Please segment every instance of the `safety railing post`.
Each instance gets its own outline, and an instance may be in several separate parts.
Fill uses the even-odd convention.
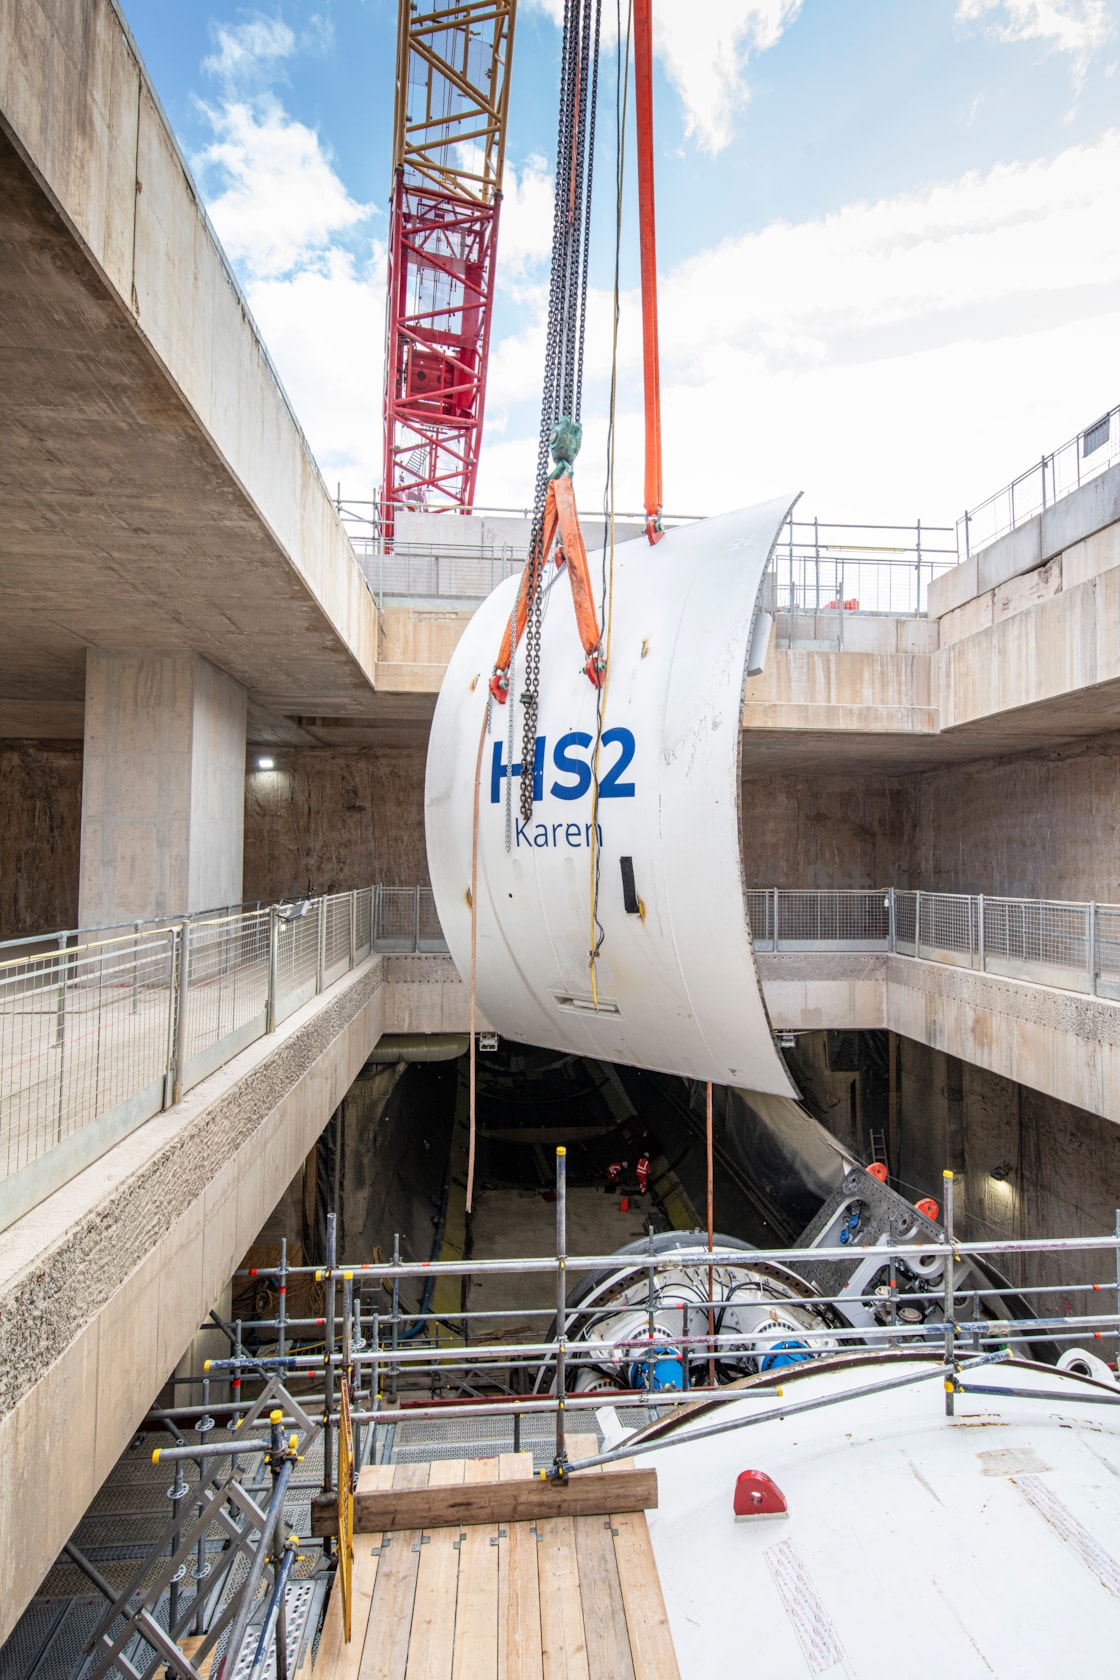
[[[896,951],[897,937],[896,890],[892,885],[888,890],[888,933],[889,949],[892,954]]]
[[[985,924],[985,901],[983,893],[977,895],[977,932],[979,964],[981,972],[986,971]]]
[[[370,954],[372,955],[375,949],[375,934],[377,914],[376,909],[378,894],[380,890],[380,886],[375,886],[370,890],[369,913],[369,936]]]
[[[316,993],[321,993],[323,989],[325,965],[326,927],[326,917],[327,901],[325,896],[319,898],[316,902],[317,926]]]
[[[399,1277],[394,1273],[391,1295],[391,1349],[392,1355],[389,1390],[391,1401],[395,1403],[398,1394],[399,1366],[396,1356],[398,1351],[400,1336],[399,1291]],[[400,1265],[400,1240],[399,1233],[394,1233],[393,1261],[394,1267]]]
[[[131,976],[131,1014],[139,1014],[139,951],[138,946],[142,923],[137,919],[134,923],[134,939],[132,953]]]
[[[779,911],[780,889],[774,887],[772,904],[773,916],[773,934],[772,947],[775,953],[779,950]]]
[[[269,911],[268,946],[268,966],[266,1030],[270,1033],[276,1030],[278,1011],[277,981],[278,977],[278,946],[280,921],[277,905],[272,905]]]
[[[174,1100],[174,1086],[176,1046],[176,1030],[178,1017],[177,996],[178,952],[178,930],[172,927],[168,932],[167,966],[168,1002],[165,1056],[165,1072],[161,1107],[165,1110]]]
[[[919,888],[915,894],[915,959],[921,959],[921,922],[922,892]]]
[[[178,1103],[182,1094],[188,1030],[190,969],[190,944],[191,922],[185,919],[180,926],[178,942],[178,958],[176,976],[176,1002],[173,1068],[172,1103]]]
[[[348,896],[349,900],[348,906],[349,916],[349,962],[348,966],[351,971],[354,967],[357,947],[356,926],[357,903],[355,891],[351,890]]]
[[[327,1494],[335,1488],[331,1413],[334,1399],[334,1367],[337,1291],[337,1217],[334,1211],[327,1214],[327,1264],[328,1268],[325,1307],[324,1370],[324,1443],[322,1491]],[[336,1149],[338,1146],[338,1129],[336,1125]]]
[[[945,1413],[951,1417],[954,1413],[955,1383],[955,1293],[954,1244],[953,1172],[947,1169],[943,1173],[944,1225],[948,1251],[945,1258],[944,1287],[944,1303],[943,1308],[945,1324],[944,1356],[945,1372]]]
[[[1098,951],[1097,902],[1093,900],[1088,907],[1088,932],[1087,945],[1089,993],[1097,996],[1098,974]]]
[[[58,984],[56,990],[55,1044],[60,1048],[64,1046],[65,1033],[66,998],[69,961],[65,954],[67,947],[67,934],[63,933],[58,936],[57,942],[60,955],[58,962]]]
[[[554,1464],[562,1473],[567,1461],[565,1432],[566,1364],[566,1148],[559,1145],[556,1150],[556,1221],[557,1297],[556,1320],[557,1342],[556,1365],[556,1416]]]
[[[415,890],[414,911],[414,951],[419,953],[420,947],[420,901],[421,890],[418,885]]]

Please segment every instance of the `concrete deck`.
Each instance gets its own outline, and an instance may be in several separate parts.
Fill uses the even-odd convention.
[[[246,687],[257,739],[313,740],[293,718],[324,713],[373,716],[377,610],[309,449],[212,229],[121,15],[111,0],[29,0],[6,9],[0,87],[0,343],[6,397],[0,428],[0,555],[5,601],[0,707],[13,707],[12,728],[68,735],[83,692],[86,647],[194,650]]]
[[[759,955],[757,959],[770,1018],[776,1030],[886,1029],[1120,1123],[1120,1003],[959,967],[881,952],[818,952]],[[385,1031],[461,1032],[467,1029],[470,997],[449,957],[386,957]]]

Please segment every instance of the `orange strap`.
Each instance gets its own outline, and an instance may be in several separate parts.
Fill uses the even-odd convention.
[[[587,555],[576,508],[573,481],[565,475],[548,483],[543,524],[541,559],[542,570],[547,563],[558,532],[561,540],[556,556],[557,564],[566,561],[579,635],[587,657],[585,671],[595,686],[601,686],[603,666],[601,655],[601,634],[596,611]],[[527,623],[530,567],[526,564],[518,594],[512,647],[510,626],[507,622],[489,687],[495,698],[504,705],[513,646],[520,644]]]
[[[652,545],[663,535],[658,525],[662,507],[662,465],[653,143],[651,0],[634,0],[635,99],[636,114],[645,415],[645,459],[644,500],[647,536]]]

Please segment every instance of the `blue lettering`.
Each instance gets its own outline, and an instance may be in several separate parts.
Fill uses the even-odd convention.
[[[532,843],[528,835],[525,823],[515,819],[516,846],[521,846],[522,844],[531,845]]]
[[[635,782],[620,782],[620,776],[631,765],[635,751],[635,737],[629,729],[622,727],[615,727],[603,732],[602,743],[604,747],[618,742],[620,754],[600,782],[599,789],[600,799],[633,797],[635,793]]]
[[[581,846],[580,827],[577,823],[569,822],[565,828],[565,839],[566,843],[569,847],[578,848]]]
[[[521,774],[521,762],[513,764],[511,770],[507,770],[503,762],[502,743],[500,739],[495,741],[492,756],[490,787],[491,803],[498,803],[501,796],[501,780],[509,774],[518,779]],[[534,761],[533,792],[534,802],[543,799],[543,780],[546,740],[545,736],[538,736],[535,744]]]
[[[554,781],[549,791],[556,797],[563,800],[575,800],[585,796],[591,785],[591,772],[589,764],[569,751],[570,747],[589,748],[593,739],[590,734],[580,731],[572,731],[562,736],[555,744],[553,759],[556,770],[562,774],[574,775],[576,779],[574,783]]]

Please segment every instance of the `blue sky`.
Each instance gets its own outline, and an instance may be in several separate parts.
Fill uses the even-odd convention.
[[[667,509],[704,514],[802,487],[805,512],[829,518],[949,520],[1120,399],[1120,0],[655,0],[658,198]],[[227,0],[122,0],[128,21],[330,487],[365,496],[380,473],[380,401],[396,0],[277,0],[250,7]],[[520,507],[532,489],[550,218],[560,0],[521,0],[514,59],[497,305],[480,502]],[[607,372],[614,45],[604,55],[598,212],[585,395],[587,505],[599,500]],[[630,203],[624,251],[618,496],[623,507],[640,503],[642,437],[636,215]]]

